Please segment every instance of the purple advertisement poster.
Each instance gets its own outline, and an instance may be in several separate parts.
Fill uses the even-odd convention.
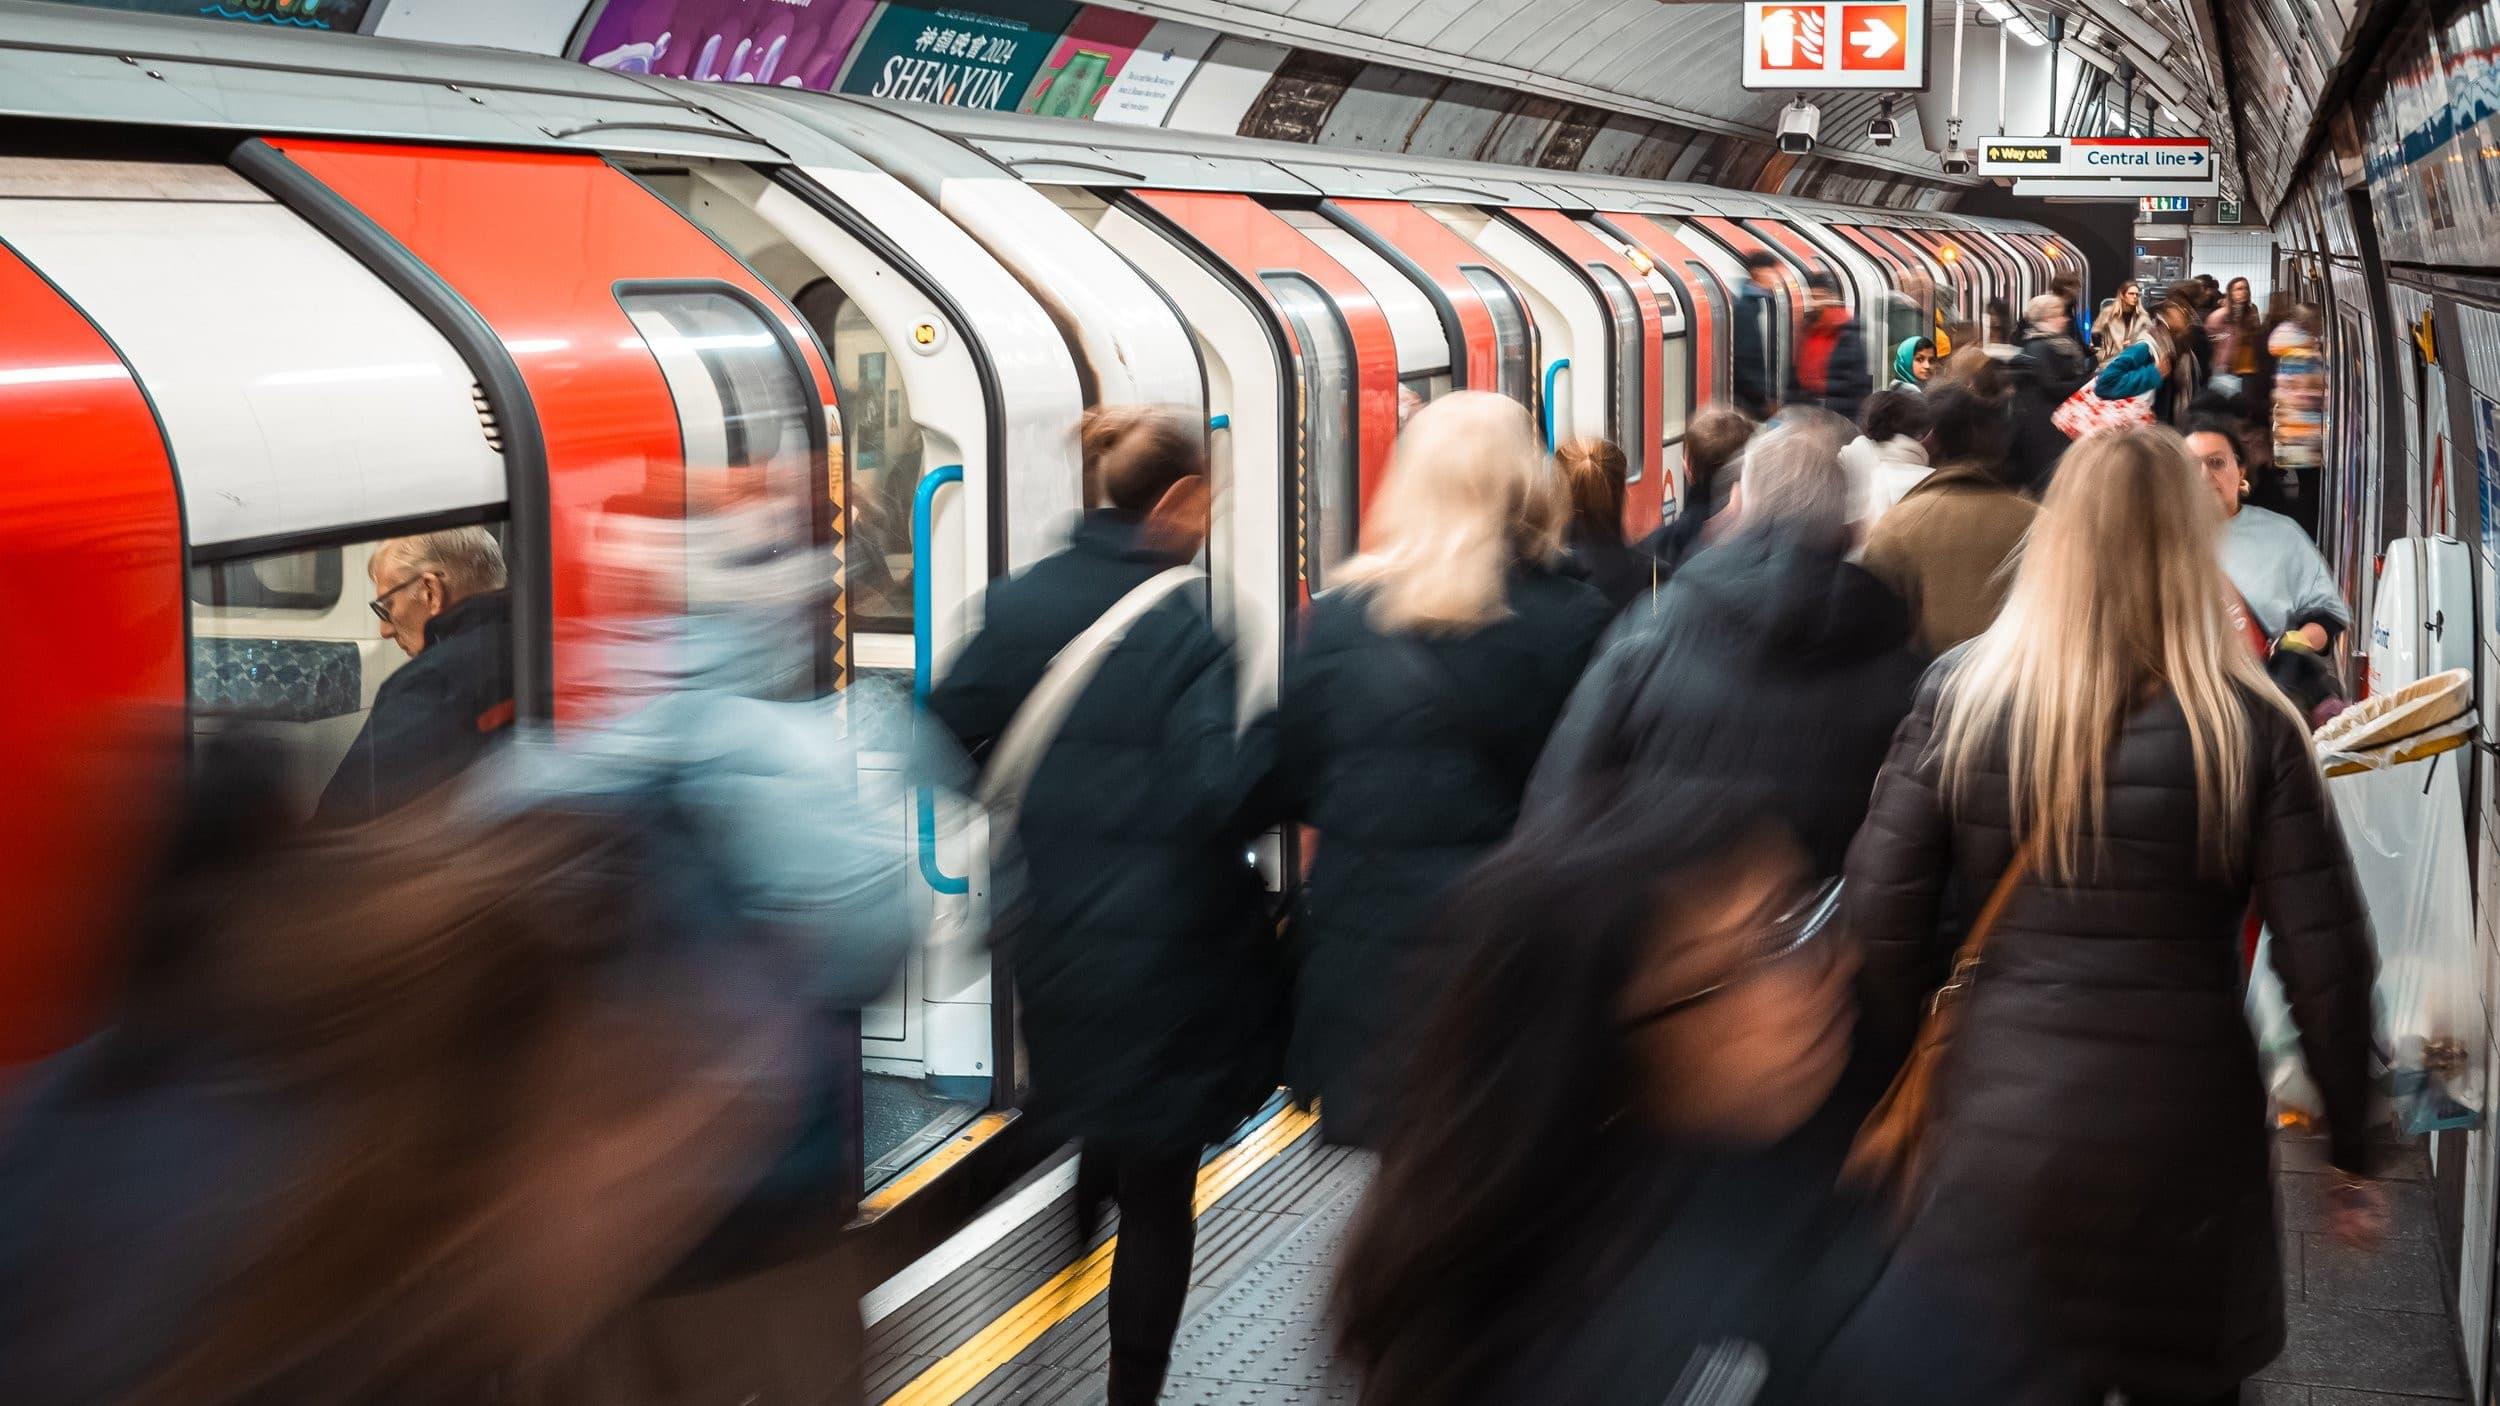
[[[845,57],[875,8],[875,0],[612,0],[593,26],[579,56],[594,67],[659,76],[831,90]]]

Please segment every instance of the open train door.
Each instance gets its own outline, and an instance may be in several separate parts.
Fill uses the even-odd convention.
[[[1660,513],[1665,517],[1680,509],[1684,496],[1683,446],[1690,420],[1712,389],[1710,348],[1713,317],[1706,293],[1687,280],[1696,277],[1706,284],[1708,276],[1697,272],[1680,278],[1647,249],[1634,243],[1596,216],[1582,215],[1572,222],[1591,239],[1616,255],[1640,287],[1647,289],[1659,315],[1657,420],[1655,435],[1660,448]]]
[[[1647,255],[1658,269],[1676,281],[1684,290],[1693,320],[1693,411],[1726,399],[1731,393],[1732,367],[1728,344],[1733,292],[1723,273],[1714,270],[1702,247],[1688,243],[1666,223],[1647,214],[1609,210],[1595,216],[1599,227]]]
[[[633,163],[637,178],[735,254],[794,306],[827,350],[844,415],[849,521],[845,537],[855,708],[895,716],[903,699],[919,702],[979,621],[986,585],[1059,549],[1085,501],[1074,429],[1085,407],[1076,365],[1056,323],[1025,287],[951,220],[839,139],[845,106],[812,94],[688,84],[685,92],[791,156],[791,166],[680,160]],[[991,885],[986,817],[924,785],[907,799],[915,911],[927,940],[915,946],[895,987],[862,1012],[868,1215],[887,1214],[912,1190],[901,1178],[936,1148],[961,1156],[1004,1125],[981,1121],[971,1142],[957,1135],[986,1112],[1015,1102],[1014,1035],[1004,959],[983,939]],[[900,736],[873,759],[891,771],[906,761]]]
[[[1487,303],[1498,311],[1502,285],[1517,290],[1536,330],[1535,364],[1540,364],[1534,406],[1547,446],[1582,435],[1613,439],[1621,430],[1612,413],[1614,390],[1608,370],[1619,335],[1614,311],[1602,298],[1588,275],[1572,260],[1504,215],[1497,191],[1486,191],[1487,205],[1434,202],[1415,205],[1478,249],[1497,276],[1483,283]]]
[[[1513,207],[1504,212],[1509,219],[1544,242],[1556,255],[1575,266],[1607,310],[1613,338],[1606,350],[1607,437],[1626,453],[1630,470],[1623,516],[1627,533],[1636,541],[1662,524],[1664,503],[1672,494],[1662,425],[1668,394],[1683,396],[1685,387],[1667,388],[1664,362],[1670,323],[1641,266],[1559,210]],[[1682,333],[1679,309],[1673,313],[1676,334]]]

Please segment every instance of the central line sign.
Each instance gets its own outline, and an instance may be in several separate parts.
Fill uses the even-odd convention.
[[[2200,138],[1996,136],[1979,141],[1977,173],[1984,176],[2048,177],[2117,177],[2137,181],[2205,181],[2215,178],[2210,141]]]

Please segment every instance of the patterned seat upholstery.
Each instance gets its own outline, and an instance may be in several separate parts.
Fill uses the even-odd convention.
[[[306,723],[353,713],[361,706],[362,676],[358,645],[350,641],[198,636],[193,649],[192,693],[195,707],[201,714],[243,720]]]

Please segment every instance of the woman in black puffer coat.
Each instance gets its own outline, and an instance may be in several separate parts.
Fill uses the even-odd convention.
[[[2055,480],[2004,612],[1990,631],[1938,661],[1897,739],[1849,861],[1847,917],[1865,944],[1866,1019],[1879,1046],[1905,1049],[1964,934],[1938,920],[1948,892],[1966,913],[2017,864],[2018,882],[1980,962],[1938,1080],[1929,1167],[1914,1191],[1904,1257],[1961,1282],[1994,1284],[2084,1367],[2093,1396],[2114,1388],[2135,1402],[2228,1400],[2282,1348],[2284,1328],[2263,1080],[2243,1010],[2237,939],[2252,896],[2275,934],[2271,949],[2328,1115],[2339,1182],[2329,1226],[2366,1243],[2382,1215],[2366,1169],[2374,958],[2360,892],[2305,735],[2225,619],[2214,510],[2178,440],[2162,429],[2081,442]]]
[[[1566,505],[1518,404],[1489,393],[1458,393],[1432,403],[1406,428],[1369,524],[1369,551],[1338,568],[1338,586],[1315,601],[1286,674],[1278,723],[1282,782],[1294,815],[1318,831],[1317,853],[1295,913],[1296,995],[1287,1076],[1299,1095],[1321,1099],[1324,1134],[1334,1142],[1370,1143],[1388,1098],[1380,1072],[1406,1016],[1428,1000],[1446,962],[1429,919],[1446,894],[1476,858],[1507,836],[1546,736],[1613,612],[1596,590],[1555,570]]]

